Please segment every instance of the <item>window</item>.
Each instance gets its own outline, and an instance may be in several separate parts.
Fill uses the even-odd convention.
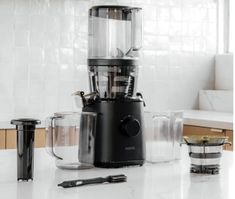
[[[235,2],[234,0],[230,0],[229,3],[229,40],[228,45],[229,43],[228,50],[230,52],[235,52]]]
[[[234,16],[234,11],[235,1],[233,0],[218,0],[217,5],[217,52],[220,53],[226,53],[233,52],[235,47],[235,26],[234,28],[235,21]]]

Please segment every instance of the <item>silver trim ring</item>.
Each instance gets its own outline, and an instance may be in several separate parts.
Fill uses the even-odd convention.
[[[191,160],[191,164],[198,165],[219,165],[220,163],[220,159],[222,158],[207,159],[192,158],[190,158]]]
[[[196,153],[222,153],[223,151],[223,145],[218,145],[220,146],[189,146],[189,152]]]

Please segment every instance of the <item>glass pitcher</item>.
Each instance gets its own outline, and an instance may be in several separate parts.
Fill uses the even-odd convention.
[[[96,113],[81,112],[83,113],[73,112],[63,112],[61,113],[54,113],[54,116],[46,118],[46,145],[47,151],[51,156],[55,158],[55,163],[58,168],[65,169],[82,169],[91,168],[93,164],[94,158],[94,136],[96,121]],[[85,155],[85,158],[81,157]],[[88,148],[89,150],[85,149]]]
[[[168,111],[164,112],[160,112],[156,113],[152,112],[145,112],[145,121],[146,151],[146,158],[147,162],[155,163],[158,162],[168,162],[174,160],[180,159],[181,147],[182,140],[183,134],[183,111]]]

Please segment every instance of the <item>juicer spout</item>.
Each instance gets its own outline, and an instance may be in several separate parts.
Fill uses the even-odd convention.
[[[95,99],[98,95],[98,93],[96,92],[92,92],[88,94],[85,95],[84,91],[77,91],[72,94],[73,95],[80,96],[82,100],[83,107],[90,103],[90,101],[96,100]]]
[[[143,98],[143,96],[139,91],[138,93],[137,91],[136,96],[142,99],[143,100],[143,104],[145,108],[146,104]]]
[[[83,106],[85,106],[86,102],[86,98],[84,96],[84,91],[77,91],[72,94],[73,95],[80,96],[81,97]]]

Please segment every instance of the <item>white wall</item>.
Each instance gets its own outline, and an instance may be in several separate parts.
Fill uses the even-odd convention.
[[[91,4],[102,4],[102,1],[68,0],[0,0],[0,121],[5,121],[17,117],[34,117],[42,119],[54,112],[75,109],[71,92],[78,90],[88,90],[88,83],[86,63],[87,53],[87,10]],[[143,7],[144,13],[144,33],[143,62],[139,71],[139,90],[143,93],[148,109],[189,109],[198,107],[198,91],[202,89],[213,89],[214,81],[214,56],[216,49],[216,4],[214,0],[138,0],[128,1],[120,0],[111,2],[120,4],[127,3]]]

